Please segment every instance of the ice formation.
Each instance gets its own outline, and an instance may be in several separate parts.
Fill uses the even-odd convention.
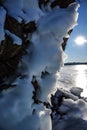
[[[22,75],[15,79],[12,83],[15,87],[16,88],[10,88],[7,90],[2,91],[0,99],[0,128],[6,130],[46,130],[44,129],[51,130],[52,128],[51,123],[50,110],[48,109],[44,106],[44,102],[50,102],[50,97],[52,93],[56,91],[57,83],[56,85],[57,78],[56,74],[59,70],[62,65],[63,67],[64,57],[64,53],[62,47],[63,38],[68,36],[67,35],[68,31],[72,29],[77,23],[78,14],[77,12],[78,4],[74,3],[70,5],[65,9],[60,8],[57,6],[53,9],[52,10],[49,3],[46,10],[44,11],[39,8],[38,0],[27,0],[26,2],[23,0],[6,0],[4,1],[2,0],[2,4],[5,9],[4,10],[1,6],[0,9],[0,14],[4,16],[4,20],[0,20],[0,26],[2,30],[0,34],[0,40],[4,40],[4,33],[8,34],[13,40],[15,44],[21,45],[21,39],[17,37],[16,36],[16,35],[11,32],[4,30],[3,26],[4,24],[5,19],[5,15],[6,13],[11,16],[19,22],[25,21],[25,23],[31,21],[35,20],[36,25],[37,27],[36,31],[31,34],[31,37],[29,33],[28,35],[28,39],[26,39],[30,41],[30,46],[26,49],[27,53],[26,55],[22,56],[22,58],[19,64],[18,69],[19,73],[21,71]],[[35,96],[35,101],[33,97],[33,96]]]

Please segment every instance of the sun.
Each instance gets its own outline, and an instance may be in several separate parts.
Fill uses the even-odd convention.
[[[87,39],[83,36],[79,36],[75,39],[75,43],[78,45],[82,45],[86,43],[87,41]]]

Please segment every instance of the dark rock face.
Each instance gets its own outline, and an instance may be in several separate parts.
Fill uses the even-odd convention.
[[[36,26],[34,21],[32,21],[27,24],[23,23],[25,22],[19,23],[18,22],[18,21],[12,17],[8,15],[6,17],[4,28],[8,30],[12,33],[21,38],[22,40],[22,45],[18,45],[15,43],[14,45],[12,38],[6,34],[5,39],[5,40],[1,42],[0,51],[0,81],[2,84],[3,80],[3,79],[7,78],[11,75],[14,75],[17,68],[19,62],[21,58],[24,53],[26,46],[29,45],[29,41],[27,39],[27,35],[30,33],[34,32],[36,30]]]
[[[68,39],[69,38],[63,38],[63,41],[62,46],[63,50],[65,50]],[[70,35],[73,30],[71,30],[67,33]]]
[[[74,0],[55,0],[51,5],[52,9],[53,8],[57,5],[61,6],[59,7],[62,8],[67,8],[67,6],[76,1]]]
[[[29,22],[29,23],[24,25],[23,28],[23,33],[32,33],[36,30],[36,26],[35,21],[33,21]]]
[[[59,6],[61,7],[59,8],[67,8],[68,6],[69,5],[74,2],[76,1],[74,0],[55,0],[55,1],[51,3],[51,7],[53,8],[58,5]],[[46,6],[47,4],[50,0],[39,0],[39,4],[41,8],[41,4],[42,5]]]
[[[9,31],[17,36],[22,39],[22,45],[18,45],[15,43],[14,45],[12,38],[6,34],[5,35],[5,40],[3,41],[1,41],[0,50],[0,81],[1,85],[0,83],[0,88],[2,88],[2,84],[5,82],[3,81],[7,79],[5,78],[9,78],[9,76],[11,76],[15,74],[20,60],[21,60],[22,55],[24,55],[25,50],[26,52],[26,47],[31,43],[29,42],[31,41],[27,40],[28,34],[32,34],[37,28],[35,22],[36,21],[31,21],[28,23],[26,24],[23,20],[22,23],[20,23],[15,19],[7,14],[6,16],[4,28],[5,30],[9,30]],[[76,1],[74,0],[55,0],[55,1],[51,3],[51,7],[53,8],[57,5],[59,5],[61,8],[65,8],[70,4]],[[46,6],[49,1],[50,3],[50,0],[38,0],[40,8],[41,8],[42,5]],[[62,44],[63,50],[65,50],[65,48],[68,38],[63,38],[64,42]],[[70,33],[73,31],[71,30],[68,32],[70,36]],[[8,87],[3,87],[3,89],[6,88],[8,88],[9,85],[6,86]],[[2,0],[0,3],[0,6],[2,6]]]
[[[2,79],[9,76],[10,75],[16,70],[18,63],[19,62],[21,53],[20,54],[21,48],[21,47],[15,44],[13,45],[12,39],[9,37],[7,35],[5,41],[2,42],[1,46],[0,50],[1,48],[0,55],[0,79]]]
[[[18,23],[18,21],[12,17],[8,15],[6,17],[5,25],[5,29],[9,29],[8,30],[21,38],[23,37],[22,30],[22,28],[23,24]]]

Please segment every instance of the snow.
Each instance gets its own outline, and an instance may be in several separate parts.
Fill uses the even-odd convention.
[[[50,130],[52,129],[52,125],[50,114],[51,111],[46,108],[43,103],[43,102],[47,102],[51,103],[50,99],[51,95],[52,94],[56,91],[57,83],[57,73],[63,65],[64,59],[64,53],[61,45],[63,41],[63,38],[68,36],[67,35],[68,31],[72,29],[77,23],[78,14],[77,11],[78,5],[75,3],[71,4],[68,8],[64,9],[57,7],[52,10],[50,8],[50,2],[48,5],[46,9],[45,13],[41,11],[38,4],[38,0],[27,0],[26,2],[23,0],[17,0],[19,1],[11,0],[5,0],[2,4],[6,10],[8,15],[12,16],[14,18],[19,22],[25,21],[26,23],[30,21],[35,20],[37,26],[37,30],[33,33],[31,34],[31,38],[26,39],[30,41],[30,45],[26,50],[26,54],[22,57],[18,67],[18,72],[22,72],[21,73],[23,77],[20,76],[12,82],[13,83],[11,84],[16,86],[7,90],[5,90],[1,93],[0,104],[1,108],[0,109],[0,127],[5,130]],[[71,105],[76,111],[79,110],[77,117],[78,117],[82,116],[79,114],[83,114],[83,119],[86,119],[85,113],[83,111],[84,108],[86,111],[86,106],[85,102],[81,101],[82,100],[77,101],[78,97],[74,95],[70,94],[64,92],[66,97],[68,97],[71,99],[64,99],[63,102],[62,106],[60,107],[60,111],[63,112],[63,111],[67,112],[67,114],[66,118],[68,118],[69,119],[72,115],[72,111],[74,115],[74,111],[72,109],[68,114],[67,110],[68,108],[69,110]],[[16,44],[21,45],[22,43],[21,39],[14,34],[13,34],[8,30],[4,31],[12,38],[14,44]],[[34,87],[36,87],[32,84],[33,76],[38,83],[38,87],[36,91]],[[34,92],[36,92],[36,96],[39,101],[41,101],[41,103],[36,103],[33,98],[34,94]],[[42,76],[42,71],[45,75],[46,76]],[[84,104],[82,108],[80,104]],[[2,22],[2,26],[4,22],[5,21]],[[81,108],[77,107],[80,106]],[[75,108],[74,106],[75,103]],[[63,121],[65,124],[64,120]]]
[[[32,35],[32,39],[31,40],[34,46],[34,52],[33,57],[31,63],[32,64],[30,73],[33,73],[30,75],[37,75],[43,70],[44,72],[44,70],[50,73],[56,73],[56,71],[60,69],[60,66],[63,66],[64,56],[63,50],[62,49],[61,44],[63,41],[63,37],[65,37],[66,36],[68,31],[72,29],[76,24],[76,21],[78,17],[78,13],[74,10],[72,9],[71,11],[70,8],[71,7],[75,5],[71,5],[69,8],[66,9],[62,9],[58,8],[54,9],[54,10],[40,19],[38,20],[37,25],[38,27],[37,32],[36,32]]]
[[[28,17],[28,21],[35,21],[33,20],[37,21],[40,17],[44,15],[42,11],[41,11],[39,7],[38,0],[27,0],[25,3],[25,0],[23,0],[23,9],[25,13],[26,13]]]
[[[3,5],[6,9],[8,14],[13,17],[20,22],[22,21],[22,18],[21,19],[20,14],[22,17],[23,12],[22,13],[23,0],[16,0],[18,1],[12,0],[5,0],[4,2],[3,0]]]
[[[39,24],[38,30],[39,30],[41,34],[44,33],[48,33],[50,32],[54,34],[55,37],[56,35],[59,39],[59,35],[61,40],[61,37],[65,36],[67,33],[66,31],[68,31],[78,23],[76,22],[78,17],[78,14],[73,8],[77,7],[76,6],[75,2],[74,4],[73,4],[66,9],[56,8],[48,14],[40,19],[39,23],[36,24]],[[63,25],[61,28],[61,24]],[[71,18],[71,22],[70,20]],[[53,23],[53,27],[52,25]],[[61,31],[58,31],[59,30]]]
[[[47,77],[40,79],[42,78],[37,78],[38,83],[40,86],[37,97],[39,97],[37,98],[44,102],[50,102],[50,93],[55,93],[57,85],[56,87],[56,80],[57,80],[55,75],[51,75],[49,76],[50,75],[46,76]],[[49,83],[49,81],[50,81],[50,82]],[[53,88],[53,86],[54,86],[54,87]]]
[[[26,0],[26,3],[25,0],[16,0],[18,1],[12,0],[5,0],[4,2],[3,0],[3,5],[6,9],[8,14],[14,18],[19,22],[23,22],[21,21],[23,20],[27,23],[31,21],[35,21],[33,20],[37,21],[39,18],[39,17],[43,15],[42,11],[40,9],[38,4],[38,0]]]
[[[40,126],[41,124],[41,130],[46,130],[44,129],[51,130],[52,128],[51,124],[53,124],[51,122],[50,113],[46,113],[48,112],[44,113],[41,117]]]
[[[22,45],[22,39],[17,36],[9,31],[7,30],[5,30],[5,33],[12,38],[14,44],[21,45]]]
[[[56,115],[56,113],[53,118],[53,130],[58,130],[56,129],[62,130],[66,130],[64,129],[72,130],[70,129],[75,130],[73,129],[77,130],[77,128],[80,128],[81,130],[83,129],[87,129],[87,113],[86,115],[87,111],[87,102],[86,102],[82,99],[80,99],[74,100],[70,97],[67,98],[64,94],[61,95],[66,98],[63,98],[63,101],[62,101],[60,106],[57,105],[55,101],[55,96],[54,98],[54,102],[58,108],[59,114],[60,115]],[[80,122],[78,126],[77,122]],[[59,90],[62,92],[62,89]],[[56,117],[59,116],[59,118]],[[61,96],[60,94],[59,96]]]
[[[16,125],[19,121],[20,122],[27,116],[32,114],[32,108],[31,108],[33,103],[32,96],[33,87],[31,83],[30,85],[29,79],[23,79],[25,80],[19,79],[17,79],[15,83],[14,81],[14,85],[16,85],[16,87],[12,89],[8,89],[6,92],[5,89],[2,93],[2,98],[0,98],[0,107],[1,105],[0,109],[1,111],[0,115],[1,119],[0,122],[0,126],[4,127],[4,129],[8,129],[6,128],[10,129],[11,126],[11,130],[15,124]],[[4,124],[5,121],[5,126]]]
[[[2,7],[0,7],[0,42],[5,39],[4,26],[5,21],[6,13],[5,9]]]

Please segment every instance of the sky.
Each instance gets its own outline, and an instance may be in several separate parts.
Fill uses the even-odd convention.
[[[87,62],[87,41],[86,43],[82,45],[78,45],[75,43],[75,39],[80,35],[85,37],[87,40],[87,0],[83,0],[80,4],[80,7],[78,11],[79,12],[78,23],[78,24],[74,29],[72,33],[73,34],[71,34],[66,47],[66,51],[65,52],[68,56],[65,62]]]

